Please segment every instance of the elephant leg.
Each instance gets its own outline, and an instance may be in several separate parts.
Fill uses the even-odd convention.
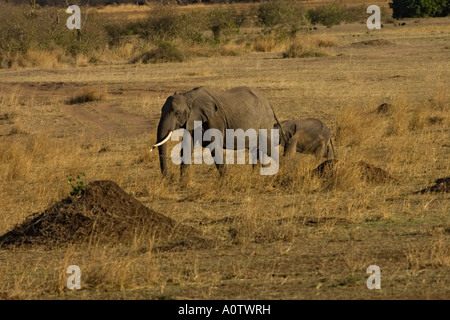
[[[189,164],[184,164],[183,162],[180,166],[180,178],[182,179],[189,175],[188,174],[190,170],[189,169]]]
[[[262,163],[261,158],[260,152],[260,148],[258,146],[256,149],[256,162],[254,163],[252,163],[252,168],[253,172],[257,167],[258,169],[258,164],[261,163]],[[250,151],[249,152],[250,154]]]
[[[184,180],[185,178],[189,176],[189,172],[190,164],[189,164],[192,160],[192,154],[194,145],[193,140],[194,139],[190,139],[191,141],[190,154],[186,154],[186,157],[184,153],[185,152],[184,148],[182,148],[180,154],[182,159],[183,159],[190,160],[189,163],[185,163],[183,160],[180,166],[180,180]]]
[[[327,150],[326,157],[329,158],[335,158],[336,156],[334,149],[333,142],[332,144],[332,139],[330,138],[329,142],[327,144]]]
[[[220,159],[222,159],[222,163],[221,164],[216,162],[215,161],[215,165],[219,173],[220,177],[224,177],[226,173],[227,169],[227,167],[225,163],[224,162],[225,159],[223,157],[223,152],[222,150],[220,157],[221,155]],[[214,159],[216,159],[216,155],[217,153],[216,149],[212,149],[214,150],[211,150],[211,154]]]
[[[225,164],[216,164],[216,167],[219,173],[220,177],[224,177],[226,175],[227,167]]]
[[[293,138],[288,141],[284,148],[284,154],[283,152],[284,157],[286,157],[290,158],[294,156],[297,150],[298,138],[299,137],[294,136]]]
[[[319,144],[319,145],[314,153],[316,159],[321,159],[323,157],[327,157],[327,154],[328,150],[327,145],[323,142]]]
[[[260,163],[262,168],[261,169],[261,174],[265,174],[270,171],[273,166],[279,169],[279,148],[278,139],[273,140],[271,135],[268,135],[266,138],[260,136],[260,139],[264,138],[265,142],[258,141],[258,146],[256,150],[256,163]],[[256,165],[254,163],[253,168],[256,168]],[[277,143],[272,143],[275,142]],[[267,173],[270,174],[272,173]]]
[[[326,147],[326,149],[324,155],[325,158],[332,158],[332,154],[331,149],[328,144]]]

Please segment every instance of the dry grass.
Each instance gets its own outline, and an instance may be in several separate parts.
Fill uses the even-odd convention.
[[[450,267],[450,254],[447,241],[445,237],[443,232],[439,234],[437,234],[428,241],[428,242],[423,245],[417,246],[409,246],[408,250],[405,253],[407,259],[408,265],[409,270],[414,274],[418,274],[422,270],[430,268],[434,269],[435,268],[446,267],[446,268]]]
[[[262,35],[256,39],[253,43],[253,49],[257,52],[271,52],[277,47],[278,43],[277,38],[276,36],[271,34],[272,35]]]
[[[327,48],[336,46],[337,42],[333,39],[329,37],[322,37],[314,36],[316,37],[306,36],[298,36],[291,40],[286,50],[283,54],[283,58],[302,58],[325,57],[334,54]]]
[[[167,247],[156,251],[154,238],[138,233],[130,243],[106,244],[91,238],[87,244],[62,246],[51,250],[41,247],[0,249],[0,297],[26,299],[44,298],[155,299],[242,299],[441,298],[448,299],[449,202],[447,194],[411,194],[449,173],[449,80],[448,51],[442,50],[449,36],[445,33],[434,36],[429,30],[448,30],[448,20],[441,24],[407,29],[387,29],[374,35],[356,25],[343,25],[308,37],[308,44],[317,49],[332,50],[333,55],[314,59],[279,59],[286,46],[268,38],[263,39],[258,53],[250,53],[244,44],[231,42],[228,50],[236,50],[239,55],[194,58],[184,62],[146,65],[115,64],[59,69],[1,70],[0,90],[0,234],[6,232],[34,212],[40,212],[69,194],[68,175],[85,172],[87,181],[110,179],[152,209],[200,231],[202,236],[214,239],[212,248]],[[341,167],[331,179],[310,174],[323,161],[312,156],[296,154],[292,159],[282,159],[278,175],[262,177],[252,166],[230,166],[227,177],[219,181],[215,166],[197,165],[191,167],[190,178],[179,184],[178,168],[169,162],[172,179],[161,179],[157,154],[147,152],[155,141],[160,109],[167,96],[200,85],[207,85],[223,89],[242,84],[257,87],[270,99],[280,120],[314,116],[324,120],[331,129]],[[372,182],[362,178],[359,160],[387,171],[398,179],[398,183]],[[366,289],[366,268],[374,263],[382,269],[381,293]],[[72,292],[65,287],[67,265],[80,265],[82,290]],[[67,100],[92,87],[97,102],[80,107],[67,105]],[[375,48],[346,46],[350,43],[384,37],[395,45]],[[148,121],[148,129],[134,130],[136,115]],[[373,111],[384,101],[392,106],[387,113],[379,114]],[[121,48],[124,56],[137,54],[129,46]],[[113,104],[117,109],[103,107]],[[422,19],[420,24],[432,23]]]

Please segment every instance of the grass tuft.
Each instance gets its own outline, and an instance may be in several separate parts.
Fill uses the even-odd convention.
[[[186,60],[187,56],[185,52],[178,48],[178,46],[170,42],[160,41],[155,49],[149,51],[144,53],[133,59],[132,59],[131,63],[141,63],[146,64],[151,63],[174,62],[182,62]]]
[[[71,98],[68,102],[70,104],[81,104],[90,102],[101,101],[105,100],[107,96],[106,91],[106,89],[94,86],[95,87],[85,87],[80,94],[77,95]]]

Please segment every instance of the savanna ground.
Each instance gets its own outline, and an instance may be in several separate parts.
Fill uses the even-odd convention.
[[[0,249],[0,297],[10,299],[332,299],[449,299],[450,262],[449,249],[450,230],[448,193],[411,194],[449,175],[450,123],[450,18],[410,19],[401,28],[387,23],[382,30],[370,31],[362,23],[344,24],[312,31],[307,29],[292,42],[328,43],[324,57],[282,58],[291,42],[276,43],[266,52],[242,51],[230,56],[195,57],[183,62],[151,64],[107,63],[0,69],[0,235],[8,231],[32,213],[41,211],[70,194],[67,176],[85,172],[85,181],[112,180],[148,207],[173,219],[178,223],[197,228],[213,245],[203,247],[180,246],[165,250],[154,250],[155,239],[146,234],[137,234],[134,240],[110,244],[98,241],[49,247],[34,246]],[[225,89],[240,85],[256,87],[271,101],[280,120],[313,117],[323,119],[331,129],[338,158],[343,164],[334,178],[322,179],[309,173],[323,160],[299,153],[292,159],[282,159],[277,176],[262,176],[248,165],[231,166],[227,176],[221,181],[214,166],[192,165],[189,182],[178,183],[178,168],[169,161],[172,180],[161,179],[157,152],[148,153],[155,140],[160,110],[167,96],[202,85]],[[385,170],[397,178],[397,182],[372,182],[361,178],[360,171],[350,164],[361,160]],[[70,291],[66,287],[68,265],[80,265],[82,290]],[[366,268],[372,264],[381,267],[381,290],[368,290]],[[377,106],[386,101],[392,107],[387,114],[375,113]],[[90,102],[74,99],[81,94],[98,96]]]

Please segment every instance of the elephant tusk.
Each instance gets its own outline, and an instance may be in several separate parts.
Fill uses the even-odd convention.
[[[166,137],[167,138],[164,138],[161,142],[154,144],[154,146],[150,149],[150,153],[151,152],[157,147],[164,144],[165,143],[169,140],[173,132],[174,131],[170,131]]]

